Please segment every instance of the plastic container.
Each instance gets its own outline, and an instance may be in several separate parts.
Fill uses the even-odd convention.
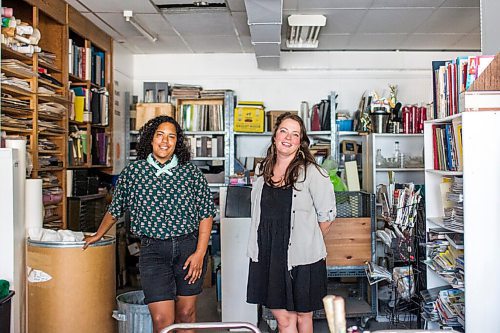
[[[84,242],[61,242],[35,241],[28,238],[26,264],[28,268],[27,286],[28,290],[28,323],[31,333],[67,333],[114,332],[117,325],[115,320],[111,316],[116,307],[115,302],[116,295],[115,252],[115,238],[111,236],[107,236],[83,251]]]
[[[0,332],[10,332],[11,310],[11,300],[14,295],[14,291],[10,291],[8,295],[5,297],[0,299]]]
[[[118,310],[113,311],[113,317],[118,321],[119,333],[152,333],[153,329],[152,320],[147,306],[144,302],[144,294],[142,290],[138,290],[125,293],[120,295],[116,298],[118,305]]]
[[[342,119],[340,120],[336,120],[336,124],[338,125],[338,131],[352,131],[353,129],[353,120],[349,119]]]

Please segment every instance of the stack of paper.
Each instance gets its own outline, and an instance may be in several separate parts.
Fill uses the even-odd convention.
[[[463,177],[454,177],[450,190],[447,195],[447,200],[451,203],[451,207],[445,208],[444,211],[445,217],[444,215],[443,222],[446,227],[458,230],[463,230]]]

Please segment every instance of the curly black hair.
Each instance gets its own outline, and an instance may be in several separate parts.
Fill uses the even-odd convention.
[[[169,116],[159,116],[148,121],[139,131],[139,140],[137,146],[137,159],[139,160],[146,159],[152,152],[152,141],[157,128],[163,123],[170,123],[174,125],[177,133],[177,141],[174,153],[177,156],[179,164],[186,164],[191,158],[190,150],[186,143],[186,142],[183,130],[175,119]]]

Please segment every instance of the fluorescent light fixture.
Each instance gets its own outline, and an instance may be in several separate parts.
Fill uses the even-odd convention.
[[[321,27],[326,25],[326,17],[323,15],[290,15],[288,18],[288,23],[289,27],[287,36],[286,45],[289,48],[317,48],[319,43],[318,40],[319,32]]]
[[[157,35],[150,32],[137,21],[133,16],[133,12],[130,10],[124,10],[123,12],[123,16],[124,16],[126,21],[132,24],[142,35],[146,37],[152,42],[156,42],[158,38],[158,36]]]

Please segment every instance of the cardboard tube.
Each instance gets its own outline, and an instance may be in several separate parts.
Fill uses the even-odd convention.
[[[339,296],[332,295],[328,295],[323,298],[323,302],[324,306],[330,333],[345,333],[346,331],[345,306],[345,303],[343,298]]]

